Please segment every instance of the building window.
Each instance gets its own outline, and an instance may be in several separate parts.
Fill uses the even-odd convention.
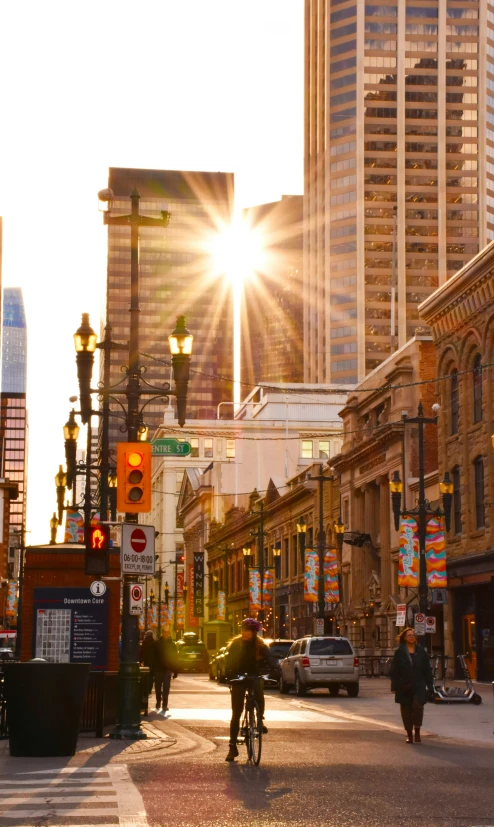
[[[180,493],[184,471],[182,470],[176,472],[176,493]]]
[[[226,457],[229,458],[235,458],[235,440],[233,439],[227,439],[226,442]]]
[[[294,534],[292,537],[292,577],[296,576],[298,571],[298,534]]]
[[[192,438],[190,439],[191,451],[190,456],[193,457],[199,457],[199,439],[197,438]]]
[[[289,539],[285,537],[284,541],[284,571],[283,573],[285,578],[289,578]]]
[[[459,386],[458,373],[457,369],[453,369],[451,377],[450,395],[451,411],[451,434],[453,435],[458,433],[459,425]]]
[[[454,535],[461,535],[462,531],[461,504],[461,480],[460,469],[457,465],[452,471],[452,479],[454,487],[453,499]]]
[[[484,491],[484,462],[482,456],[478,456],[474,461],[474,474],[475,504],[476,528],[483,528],[485,525],[485,514]]]
[[[213,439],[211,438],[205,438],[204,441],[204,457],[207,458],[212,458],[213,456]]]
[[[302,458],[313,459],[313,440],[302,440],[302,444],[301,453]]]
[[[480,422],[482,419],[482,361],[481,356],[479,353],[475,358],[473,365],[473,405],[474,423]]]
[[[319,458],[322,459],[329,459],[330,455],[329,441],[319,441]]]

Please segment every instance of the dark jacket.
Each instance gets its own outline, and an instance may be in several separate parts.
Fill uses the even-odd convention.
[[[253,641],[243,641],[241,636],[237,636],[228,647],[226,655],[225,671],[226,677],[229,680],[239,675],[246,674],[259,676],[268,672],[276,667],[276,663],[269,649],[260,637],[256,637]]]
[[[153,666],[155,674],[167,671],[177,672],[178,661],[176,643],[170,638],[164,638],[160,637],[155,643],[154,650],[154,661]]]
[[[154,660],[155,646],[156,642],[153,637],[152,633],[150,634],[146,633],[146,634],[141,644],[140,651],[140,661],[142,665],[148,667],[152,669],[154,664]]]
[[[390,671],[391,683],[391,689],[395,694],[395,702],[404,705],[411,704],[415,695],[422,704],[427,703],[429,691],[433,690],[433,676],[429,656],[423,647],[417,644],[411,662],[406,644],[401,644],[395,652],[393,658]]]

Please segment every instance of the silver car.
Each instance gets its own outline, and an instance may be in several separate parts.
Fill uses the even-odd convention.
[[[348,639],[342,637],[328,636],[315,637],[307,636],[295,642],[284,660],[280,663],[280,693],[287,694],[293,686],[298,696],[305,696],[310,688],[327,687],[331,696],[337,696],[341,687],[346,689],[350,697],[357,697],[359,693],[359,661]]]

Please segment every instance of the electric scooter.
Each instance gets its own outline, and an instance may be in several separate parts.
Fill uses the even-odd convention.
[[[478,705],[482,703],[482,698],[475,690],[464,655],[458,655],[462,670],[466,688],[454,686],[445,686],[445,677],[444,675],[441,683],[436,684],[436,680],[439,660],[439,656],[434,657],[434,667],[433,671],[434,689],[433,702],[438,704],[445,703],[458,703],[463,702]]]

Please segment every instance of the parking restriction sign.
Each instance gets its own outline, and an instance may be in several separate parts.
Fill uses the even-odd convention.
[[[143,595],[142,586],[139,584],[133,583],[135,584],[129,584],[130,594],[129,611],[131,615],[141,615],[143,611]]]
[[[425,634],[426,628],[425,617],[423,613],[417,612],[414,618],[414,630],[417,635],[421,635]]]
[[[427,616],[426,619],[426,625],[425,632],[431,634],[435,634],[436,632],[436,618],[433,616]]]

